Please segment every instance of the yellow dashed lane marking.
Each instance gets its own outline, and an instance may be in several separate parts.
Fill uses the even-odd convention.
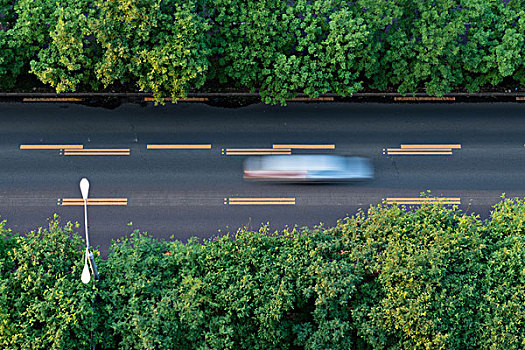
[[[240,200],[244,201],[257,200],[295,200],[295,198],[285,198],[281,197],[275,198],[270,198],[266,197],[262,198],[251,198],[253,197],[245,198],[237,197],[235,198],[229,198],[231,202],[231,200]]]
[[[85,152],[81,153],[79,152],[64,152],[63,156],[116,156],[114,155],[123,156],[129,156],[130,152]]]
[[[87,205],[127,205],[127,198],[88,198]],[[59,198],[57,205],[65,206],[84,205],[83,199],[73,198]]]
[[[292,153],[289,151],[287,152],[226,152],[226,155],[289,155]]]
[[[113,155],[126,156],[130,155],[130,148],[122,149],[111,149],[81,149],[77,150],[73,149],[66,149],[62,152],[64,156],[87,156],[87,155],[91,156],[95,155],[96,156],[104,156]]]
[[[55,149],[83,149],[83,145],[20,145],[20,149],[44,150]]]
[[[78,150],[78,152],[130,152],[130,150],[129,148],[121,149],[117,149],[105,148],[103,149],[86,149]],[[66,151],[70,150],[68,149],[64,150]],[[74,151],[76,151],[75,149]]]
[[[226,151],[229,152],[248,151],[272,151],[274,152],[278,151],[280,152],[291,151],[291,149],[283,149],[265,148],[258,148],[260,149],[254,148],[227,148]]]
[[[147,144],[147,149],[211,149],[211,144]]]
[[[286,149],[284,148],[280,149],[268,148],[227,148],[226,151],[222,150],[222,154],[229,155],[229,156],[236,155],[291,155],[291,148]]]
[[[224,204],[235,205],[295,205],[295,198],[225,198]]]
[[[291,202],[231,202],[230,200],[229,205],[295,205],[295,201]]]
[[[307,171],[299,170],[247,170],[250,174],[255,173],[253,174],[266,173],[285,173],[303,174],[307,174]]]
[[[461,145],[459,144],[401,144],[401,148],[404,149],[415,149],[413,148],[422,149],[443,149],[447,148],[456,149],[461,149]]]
[[[273,148],[276,149],[284,148],[287,149],[335,149],[335,144],[316,145],[312,144],[273,144]]]
[[[271,148],[227,148],[226,150],[222,149],[222,154],[233,156],[231,155],[292,155],[292,149],[335,149],[335,144],[326,144],[322,145],[316,144],[273,144]]]
[[[392,155],[452,155],[454,149],[461,149],[461,144],[401,144],[400,148],[391,148],[383,149],[383,154]]]
[[[454,153],[450,152],[441,152],[435,151],[437,152],[388,152],[389,155],[451,155]]]
[[[398,152],[417,151],[434,151],[434,150],[427,148],[387,148],[387,151],[392,152]],[[453,150],[450,148],[440,148],[435,150],[436,151],[445,151],[450,152]]]

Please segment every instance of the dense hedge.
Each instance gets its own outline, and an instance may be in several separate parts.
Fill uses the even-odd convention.
[[[92,343],[101,349],[512,349],[525,348],[525,235],[525,205],[523,201],[506,199],[497,205],[487,220],[461,213],[458,209],[427,205],[411,210],[395,206],[375,206],[330,228],[320,227],[271,233],[265,225],[257,232],[241,230],[235,235],[220,237],[201,243],[193,239],[185,244],[177,241],[160,241],[138,232],[112,243],[107,259],[97,261],[102,279],[84,286],[80,280],[83,261],[81,240],[74,233],[79,228],[68,223],[62,227],[55,216],[47,229],[40,229],[23,237],[13,234],[1,223],[0,256],[0,346],[4,349],[89,349]]]
[[[57,91],[97,91],[103,88],[152,92],[157,99],[168,96],[177,99],[204,85],[214,90],[230,89],[258,91],[265,102],[279,103],[301,91],[314,98],[321,93],[335,93],[344,97],[363,89],[394,90],[404,93],[423,91],[438,96],[451,91],[462,90],[473,92],[488,88],[524,88],[525,79],[525,0],[436,0],[432,1],[410,0],[388,1],[364,0],[182,0],[0,0],[0,89],[10,90],[30,73]]]

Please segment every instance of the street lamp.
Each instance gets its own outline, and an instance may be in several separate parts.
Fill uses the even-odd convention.
[[[99,277],[96,265],[94,259],[93,255],[88,248],[90,247],[89,240],[88,226],[87,211],[87,201],[89,193],[89,182],[87,178],[82,178],[80,182],[80,188],[81,192],[84,202],[84,214],[85,222],[86,244],[85,262],[81,278],[82,282],[86,284],[89,283],[92,274],[97,280]],[[88,267],[88,260],[89,262],[89,266],[91,270],[91,275]]]

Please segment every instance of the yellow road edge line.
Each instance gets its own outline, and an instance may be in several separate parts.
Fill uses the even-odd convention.
[[[211,144],[198,144],[200,145],[192,144],[147,144],[147,149],[211,149]]]
[[[77,155],[82,156],[91,155],[100,156],[117,155],[122,156],[127,155],[125,156],[130,155],[130,152],[64,152],[63,156],[73,156]]]
[[[273,148],[276,149],[283,149],[281,148],[290,149],[335,149],[335,144],[316,145],[298,144],[273,144]]]
[[[461,144],[401,144],[401,148],[404,149],[410,149],[414,148],[423,149],[440,149],[444,148],[461,149]]]
[[[35,145],[23,144],[25,145],[20,145],[20,149],[34,149],[32,150],[45,149],[83,149],[83,145]]]
[[[451,155],[454,153],[450,152],[387,152],[387,154],[392,155]]]
[[[273,155],[291,155],[291,152],[289,151],[287,152],[226,152],[226,155]]]
[[[292,150],[290,148],[286,149],[282,149],[266,148],[261,148],[259,149],[255,148],[249,149],[251,148],[227,148],[226,151],[229,152],[233,152],[252,151],[271,151],[275,152],[277,151],[281,152],[290,151]]]
[[[439,148],[434,149],[424,148],[387,148],[387,151],[390,152],[395,151],[399,152],[416,151],[437,151],[444,151],[451,152],[452,150],[452,148]]]

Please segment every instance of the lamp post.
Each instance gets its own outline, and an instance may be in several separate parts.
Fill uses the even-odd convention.
[[[86,284],[89,283],[92,274],[97,280],[99,277],[96,265],[94,259],[93,255],[88,248],[90,247],[89,240],[88,226],[87,211],[87,201],[89,193],[89,182],[87,178],[82,178],[80,182],[80,188],[83,200],[84,200],[84,213],[85,223],[86,245],[85,262],[83,270],[81,277],[82,282]],[[91,274],[88,267],[88,259],[89,261],[89,266],[91,270]]]

